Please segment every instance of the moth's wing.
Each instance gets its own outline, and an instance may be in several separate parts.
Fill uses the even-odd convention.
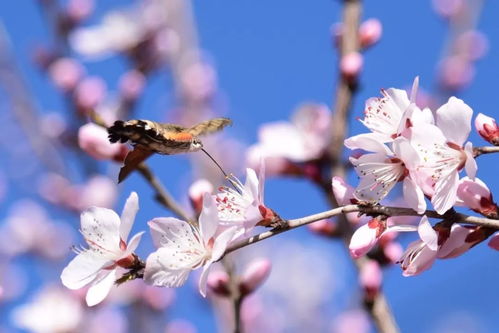
[[[215,119],[208,120],[200,123],[192,127],[187,129],[187,132],[191,134],[196,137],[196,136],[208,134],[222,130],[225,127],[233,123],[229,118],[213,118]]]
[[[129,174],[135,170],[138,165],[152,155],[153,153],[152,151],[144,149],[136,145],[133,150],[128,153],[124,161],[124,165],[120,170],[118,179],[118,183],[121,183]]]

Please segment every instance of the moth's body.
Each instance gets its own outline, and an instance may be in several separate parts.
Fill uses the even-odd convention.
[[[141,162],[154,153],[168,155],[198,151],[202,149],[203,145],[198,136],[218,131],[231,123],[230,119],[224,118],[215,118],[198,124],[189,128],[174,124],[160,123],[148,120],[133,120],[125,121],[117,120],[108,130],[110,142],[114,143],[119,142],[124,143],[130,141],[134,146],[134,150],[128,154],[125,160],[125,164],[120,173],[120,182]]]

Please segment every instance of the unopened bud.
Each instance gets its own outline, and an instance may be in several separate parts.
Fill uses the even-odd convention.
[[[367,301],[372,301],[377,295],[380,289],[382,281],[382,274],[381,269],[378,263],[374,260],[370,260],[361,267],[359,278],[359,281],[365,292],[365,296]]]
[[[491,237],[488,243],[488,246],[494,249],[499,251],[499,233],[497,233]]]
[[[123,161],[128,149],[124,144],[111,144],[107,137],[108,135],[106,130],[102,127],[92,123],[88,123],[79,128],[78,135],[78,143],[81,149],[96,159],[101,160],[108,160]]]
[[[229,281],[230,279],[228,275],[225,271],[217,270],[219,271],[213,271],[209,273],[207,280],[207,287],[214,293],[219,296],[223,296],[225,297],[230,295]]]
[[[106,85],[104,81],[99,77],[88,77],[81,81],[76,87],[74,96],[76,104],[82,111],[88,111],[93,109],[104,99],[106,91]]]
[[[56,86],[60,89],[66,92],[71,91],[75,88],[78,82],[82,76],[84,71],[82,66],[78,62],[73,59],[69,58],[59,58],[51,63],[48,68],[49,75]]]
[[[270,260],[264,258],[260,258],[253,261],[249,264],[244,272],[241,277],[241,281],[239,285],[239,290],[242,296],[252,293],[254,291],[266,280],[270,273],[271,269],[271,264]]]
[[[341,73],[344,77],[350,81],[355,81],[360,73],[363,67],[363,58],[361,54],[357,52],[352,52],[343,56],[340,61],[340,69]]]
[[[211,194],[213,191],[213,185],[208,180],[204,179],[199,179],[190,185],[188,193],[189,197],[192,206],[196,213],[200,213],[203,207],[203,197],[205,193]]]
[[[492,195],[485,183],[478,178],[472,179],[465,177],[460,180],[457,191],[458,198],[461,200],[464,205],[481,214],[490,218],[498,218],[498,210],[497,205],[493,202]]]
[[[495,145],[499,145],[499,129],[496,123],[496,120],[481,113],[479,113],[475,119],[475,127],[477,131],[480,135],[483,138],[487,141]]]
[[[369,19],[362,23],[359,29],[359,38],[361,47],[366,48],[371,46],[378,42],[381,37],[382,33],[382,26],[381,22],[377,19]]]

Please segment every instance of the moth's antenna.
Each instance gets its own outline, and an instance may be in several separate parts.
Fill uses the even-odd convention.
[[[220,170],[226,179],[230,178],[229,177],[227,174],[215,159],[203,148],[200,149],[213,161]]]

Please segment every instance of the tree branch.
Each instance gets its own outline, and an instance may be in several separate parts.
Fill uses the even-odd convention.
[[[499,152],[499,146],[485,146],[481,147],[474,147],[473,149],[473,153],[474,157],[477,157],[484,154],[496,153]]]

